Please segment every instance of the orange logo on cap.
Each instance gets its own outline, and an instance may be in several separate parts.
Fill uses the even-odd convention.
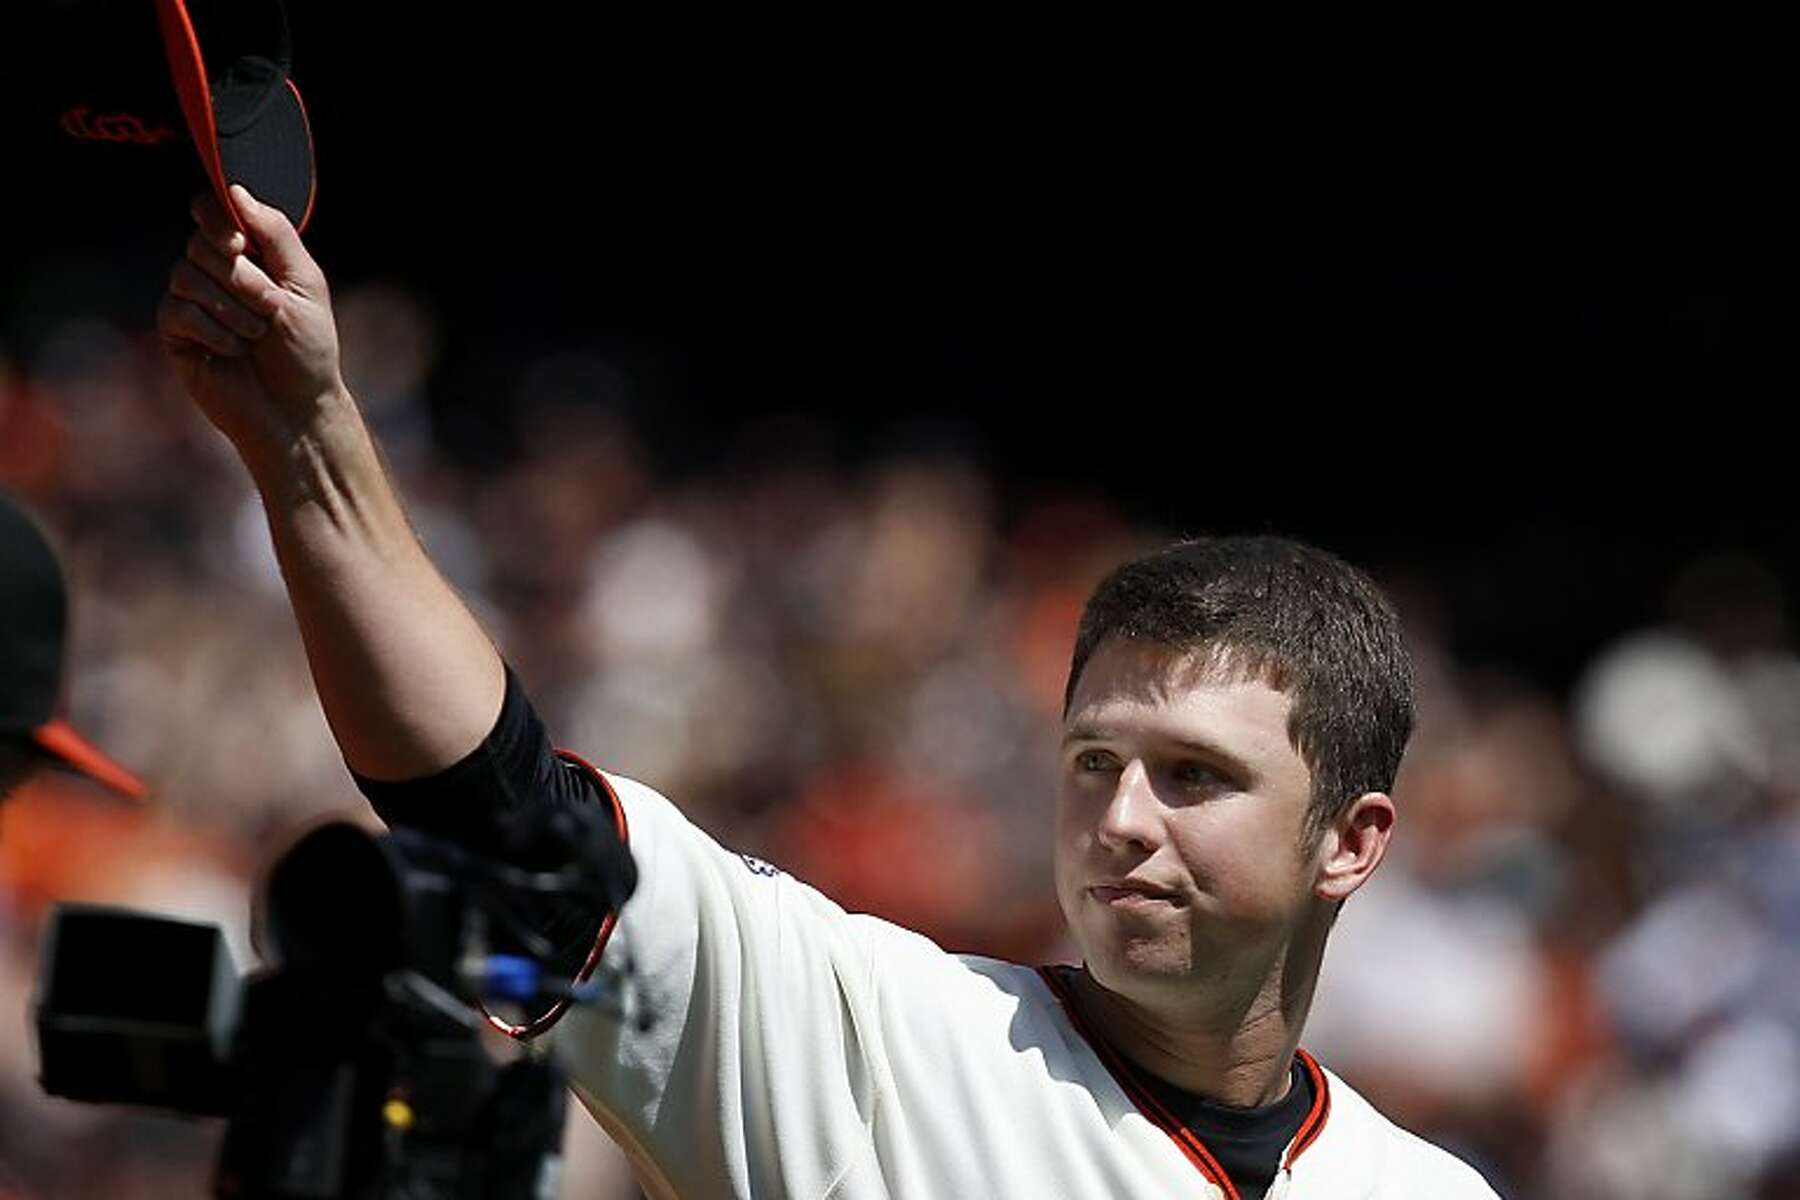
[[[143,118],[134,114],[122,112],[91,117],[89,108],[83,106],[70,109],[61,115],[58,123],[65,133],[80,140],[122,142],[151,145],[175,138],[178,134],[165,126],[153,126]]]

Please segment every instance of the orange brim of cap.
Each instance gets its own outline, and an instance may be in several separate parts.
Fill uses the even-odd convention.
[[[245,166],[245,155],[262,155],[261,170],[242,182],[264,184],[249,188],[259,201],[280,207],[298,232],[304,232],[312,214],[315,191],[312,169],[311,130],[304,103],[291,79],[285,79],[266,120],[258,121],[259,138],[248,138],[246,150],[234,153],[238,167]],[[208,72],[185,0],[155,0],[172,83],[205,172],[222,208],[247,239],[251,237],[228,194],[231,177],[222,151],[221,134],[215,115]],[[270,162],[278,163],[284,168],[270,175]]]
[[[218,149],[217,131],[209,95],[206,69],[189,15],[181,0],[158,0],[156,7],[172,77],[183,113],[210,181],[227,214],[242,228],[227,194],[228,187]]]
[[[135,775],[109,758],[63,720],[52,720],[32,730],[31,739],[41,748],[75,770],[131,800],[142,800],[148,791],[147,786]]]

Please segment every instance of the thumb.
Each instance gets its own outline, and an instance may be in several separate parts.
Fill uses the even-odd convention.
[[[274,282],[280,285],[298,284],[301,290],[308,291],[319,272],[287,216],[277,207],[260,202],[241,184],[232,184],[229,190],[230,197],[239,219],[254,242],[264,265]]]

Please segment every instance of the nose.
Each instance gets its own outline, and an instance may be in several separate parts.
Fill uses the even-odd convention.
[[[1101,816],[1097,831],[1098,841],[1109,850],[1126,850],[1134,848],[1154,852],[1160,836],[1160,806],[1142,761],[1134,758],[1120,773],[1115,789]]]

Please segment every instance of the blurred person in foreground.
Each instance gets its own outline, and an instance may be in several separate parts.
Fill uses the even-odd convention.
[[[15,501],[0,492],[0,800],[4,800],[35,768],[52,765],[79,772],[114,792],[135,800],[144,797],[145,785],[84,738],[61,716],[68,607],[66,583],[59,561],[42,529]]]
[[[1396,820],[1389,792],[1413,723],[1412,674],[1393,610],[1363,575],[1321,551],[1271,537],[1187,542],[1120,568],[1087,602],[1066,692],[1055,837],[1056,890],[1084,966],[1040,969],[946,952],[910,931],[844,910],[767,863],[723,850],[652,789],[553,751],[515,675],[420,548],[342,374],[325,277],[280,213],[234,188],[233,201],[254,246],[210,197],[196,200],[197,231],[171,276],[158,327],[186,389],[236,448],[260,491],[323,707],[350,769],[383,818],[487,848],[505,844],[513,816],[528,805],[610,805],[643,881],[620,915],[562,911],[546,923],[573,971],[602,953],[634,963],[655,1026],[642,1032],[608,1013],[572,1008],[553,1037],[579,1094],[658,1196],[917,1197],[1490,1197],[1474,1169],[1391,1123],[1298,1046],[1334,915],[1381,863]]]

